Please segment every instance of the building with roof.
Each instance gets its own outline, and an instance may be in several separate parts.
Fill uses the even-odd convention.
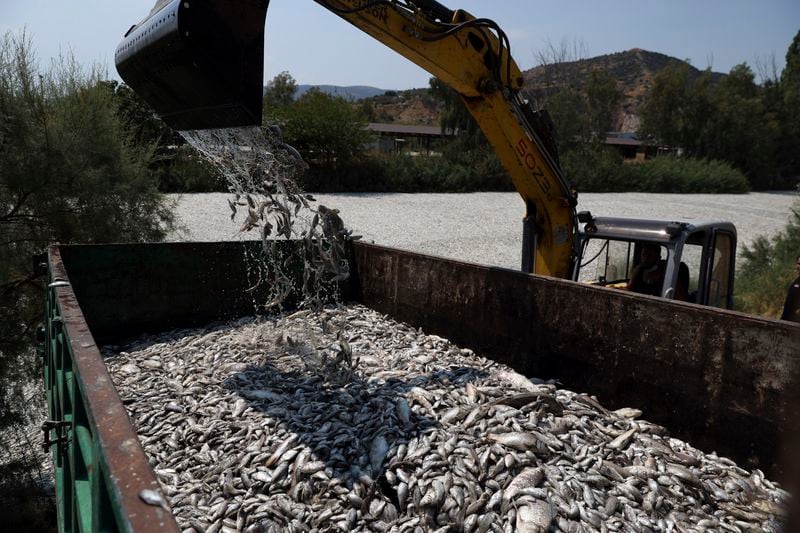
[[[367,129],[375,134],[377,139],[369,148],[384,153],[400,153],[412,155],[432,155],[440,152],[443,139],[455,135],[452,131],[443,132],[441,126],[408,125],[389,123],[369,123]]]
[[[648,141],[639,139],[636,133],[632,132],[607,132],[603,144],[614,148],[618,150],[625,160],[631,160],[642,161],[660,155],[679,152],[668,147],[658,145]]]

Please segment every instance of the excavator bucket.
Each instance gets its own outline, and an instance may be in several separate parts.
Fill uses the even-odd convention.
[[[129,29],[116,51],[115,62],[121,78],[154,109],[168,125],[177,130],[188,130],[258,125],[262,120],[264,32],[265,20],[269,0],[159,0],[146,19]]]

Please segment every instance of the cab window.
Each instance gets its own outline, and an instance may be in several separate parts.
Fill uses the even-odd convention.
[[[723,308],[727,307],[728,299],[730,295],[730,275],[732,270],[733,248],[733,239],[729,233],[718,232],[715,237],[715,242],[713,252],[711,272],[709,283],[709,292],[708,305]]]
[[[706,246],[706,231],[696,232],[689,236],[686,243],[683,248],[681,258],[682,263],[688,271],[688,284],[685,301],[695,303],[701,303],[698,299],[701,278],[703,270],[704,253]],[[679,285],[681,280],[678,279]]]
[[[595,284],[608,285],[626,283],[634,264],[634,242],[599,239],[589,239],[585,244],[579,276],[579,281]]]

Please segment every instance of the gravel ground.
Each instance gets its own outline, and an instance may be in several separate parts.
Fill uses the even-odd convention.
[[[355,194],[315,194],[320,204],[339,209],[346,224],[367,241],[408,250],[483,264],[512,268],[519,267],[524,206],[517,193],[427,194],[400,194],[359,193]],[[783,229],[797,196],[791,191],[742,195],[680,195],[633,193],[611,194],[582,194],[578,210],[589,210],[596,215],[665,219],[712,219],[732,221],[738,227],[740,244],[748,243],[760,235],[773,235]],[[222,193],[176,195],[178,219],[185,229],[174,234],[171,240],[214,241],[239,239],[237,224],[229,220],[228,195]],[[254,231],[248,238],[259,238]]]

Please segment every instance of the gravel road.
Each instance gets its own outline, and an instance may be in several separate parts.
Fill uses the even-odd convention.
[[[428,194],[401,194],[360,193],[356,194],[315,194],[320,204],[339,209],[346,224],[367,241],[423,253],[501,267],[519,268],[524,205],[516,193]],[[584,194],[580,196],[579,210],[589,210],[599,217],[604,215],[662,219],[712,219],[732,221],[738,228],[740,243],[748,243],[760,235],[774,235],[784,228],[798,195],[788,192],[739,195],[680,195],[635,193],[613,194]],[[236,240],[242,238],[259,238],[256,232],[242,236],[237,234],[238,225],[229,220],[228,195],[222,193],[176,195],[178,220],[185,228],[171,236],[171,240],[204,241]]]

